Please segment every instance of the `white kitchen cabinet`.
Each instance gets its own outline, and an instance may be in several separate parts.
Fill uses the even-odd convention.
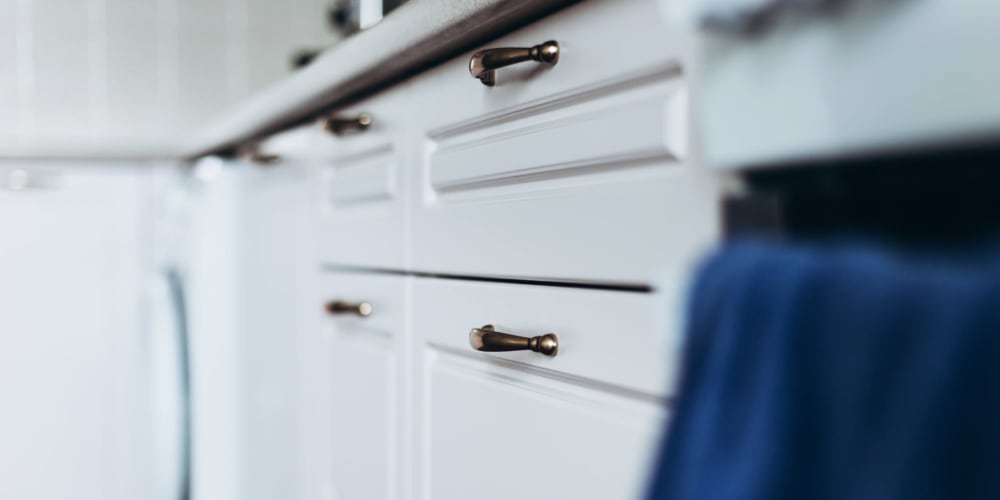
[[[689,154],[689,82],[685,73],[685,37],[664,24],[655,1],[620,2],[584,2],[547,19],[486,44],[415,79],[408,94],[413,98],[423,149],[417,180],[411,185],[412,235],[412,267],[420,271],[458,275],[644,286],[666,275],[679,277],[718,235],[714,177],[694,163]],[[531,62],[498,69],[495,86],[487,87],[469,75],[470,54],[498,47],[527,47],[554,39],[561,49],[555,66]]]
[[[368,112],[374,121],[368,128],[338,135],[314,128],[306,161],[312,165],[324,302],[341,301],[338,314],[324,318],[324,355],[302,354],[322,383],[308,382],[311,405],[301,405],[309,477],[303,499],[463,500],[468,499],[639,498],[666,418],[679,360],[682,293],[694,262],[718,237],[717,181],[691,151],[685,35],[665,25],[657,1],[586,1],[468,52],[371,97],[323,115],[348,120]],[[469,76],[469,57],[480,49],[532,45],[557,40],[562,51],[555,67],[528,63],[501,68],[492,88]],[[554,358],[535,352],[477,352],[470,343],[470,330],[484,327],[528,338],[554,332],[560,345]],[[372,313],[362,318],[355,307],[370,302]]]

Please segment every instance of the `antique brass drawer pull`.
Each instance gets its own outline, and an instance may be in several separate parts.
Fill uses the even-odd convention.
[[[478,351],[489,352],[499,352],[529,350],[548,356],[553,357],[558,353],[558,337],[552,333],[534,337],[523,337],[495,331],[493,325],[487,325],[480,328],[475,328],[470,331],[469,338],[471,346]]]
[[[469,67],[471,75],[487,86],[495,86],[496,78],[496,70],[503,67],[523,62],[530,61],[554,65],[558,62],[560,49],[557,41],[549,41],[529,48],[500,48],[488,49],[477,52],[471,57]]]
[[[322,128],[327,131],[335,135],[344,135],[348,133],[360,132],[368,129],[374,121],[372,116],[366,113],[362,113],[354,117],[338,117],[334,116],[321,119]]]
[[[369,302],[354,303],[338,300],[334,300],[326,304],[325,308],[328,313],[332,315],[353,315],[361,317],[369,317],[373,312],[373,307]]]

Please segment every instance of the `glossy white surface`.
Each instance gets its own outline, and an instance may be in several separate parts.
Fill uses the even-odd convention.
[[[0,498],[111,500],[154,498],[150,454],[153,449],[148,401],[147,350],[151,347],[143,315],[149,245],[145,231],[149,224],[150,165],[121,164],[113,165],[79,162],[54,163],[0,162],[0,306],[3,324],[0,333],[0,467],[4,472],[0,487]]]
[[[699,108],[707,160],[714,166],[731,168],[846,156],[955,143],[971,140],[995,139],[1000,131],[1000,99],[995,98],[1000,82],[1000,67],[994,63],[1000,35],[996,27],[1000,20],[1000,3],[974,0],[909,0],[897,2],[852,1],[835,11],[812,13],[786,13],[777,25],[756,36],[702,32],[699,58],[701,67]]]

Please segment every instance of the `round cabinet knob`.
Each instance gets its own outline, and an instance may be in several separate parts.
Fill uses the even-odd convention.
[[[475,328],[471,330],[469,335],[470,345],[478,351],[487,352],[503,352],[528,350],[552,357],[556,356],[558,352],[558,337],[553,333],[532,337],[523,337],[505,333],[497,332],[492,325],[487,325],[480,328]]]
[[[360,317],[369,317],[373,312],[373,308],[371,304],[367,302],[354,303],[338,300],[337,300],[326,303],[325,310],[332,315],[352,315]]]
[[[555,41],[548,41],[541,44],[527,48],[496,48],[479,51],[472,55],[469,65],[470,74],[481,81],[484,85],[494,86],[496,82],[496,70],[503,67],[523,62],[533,61],[545,64],[554,65],[558,62],[560,51],[559,44]]]

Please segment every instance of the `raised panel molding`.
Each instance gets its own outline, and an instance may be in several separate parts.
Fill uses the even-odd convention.
[[[680,75],[664,70],[649,78],[637,80],[643,85],[637,86],[630,80],[567,96],[561,96],[516,112],[430,133],[433,144],[429,162],[429,187],[438,194],[611,171],[652,165],[661,168],[682,162],[687,155],[687,93],[681,80],[667,78]]]

